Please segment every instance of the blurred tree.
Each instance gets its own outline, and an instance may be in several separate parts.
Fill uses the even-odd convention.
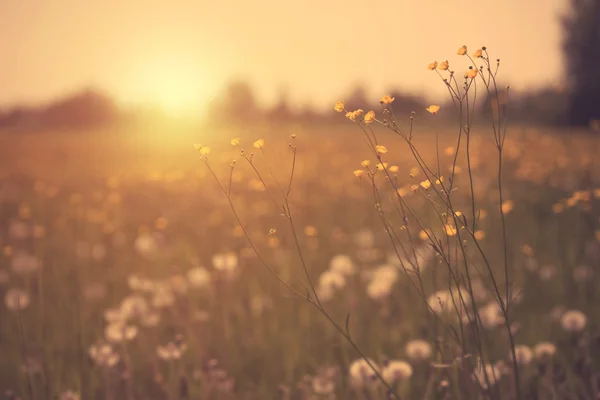
[[[222,96],[211,104],[211,113],[221,122],[248,122],[258,120],[261,116],[262,112],[257,105],[253,89],[250,84],[244,81],[239,80],[229,83]]]
[[[565,60],[569,92],[568,121],[571,126],[587,126],[594,120],[600,120],[600,0],[571,0],[571,9],[569,13],[560,17],[564,31],[563,49]]]

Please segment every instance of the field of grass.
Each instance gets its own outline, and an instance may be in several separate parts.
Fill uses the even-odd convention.
[[[519,365],[520,399],[596,399],[600,392],[600,276],[600,179],[599,138],[580,133],[510,126],[504,148],[503,205],[507,238],[504,250],[497,177],[498,162],[491,127],[476,127],[471,135],[472,194],[463,143],[455,162],[457,131],[441,123],[416,124],[413,142],[426,163],[446,179],[429,182],[405,140],[382,127],[375,129],[387,172],[380,170],[361,129],[340,115],[340,125],[325,127],[300,125],[244,127],[128,127],[96,132],[0,133],[0,145],[0,387],[8,399],[383,399],[438,399],[516,398],[514,366]],[[507,312],[518,363],[512,364],[509,337],[501,307],[508,300]],[[436,193],[449,187],[453,166],[452,208],[445,207]],[[211,147],[206,163],[193,148],[194,142]],[[380,375],[376,375],[362,357],[367,357]],[[239,152],[253,153],[251,164]],[[252,143],[264,138],[262,150]],[[240,149],[230,142],[239,137]],[[509,294],[499,301],[497,292]]]

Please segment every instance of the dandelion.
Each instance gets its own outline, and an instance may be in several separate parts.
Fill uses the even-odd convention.
[[[382,376],[386,382],[391,384],[399,381],[403,381],[408,379],[413,375],[413,370],[410,364],[404,361],[400,360],[392,360],[385,365],[382,370]]]
[[[449,63],[446,59],[446,61],[441,62],[438,69],[441,70],[448,70],[449,66]]]
[[[468,46],[464,45],[458,49],[457,54],[460,55],[465,55],[467,52],[467,47]]]
[[[430,343],[424,340],[420,339],[416,339],[408,342],[406,346],[406,354],[411,360],[420,361],[424,360],[429,359],[432,353],[432,349]]]
[[[553,344],[549,342],[541,342],[537,344],[533,347],[533,352],[536,358],[541,360],[545,360],[553,356],[556,352],[556,346]]]
[[[385,146],[381,145],[377,145],[375,146],[377,154],[384,154],[388,152],[387,148]]]
[[[259,139],[254,142],[253,146],[258,149],[263,149],[264,145],[264,139]]]
[[[437,61],[433,61],[435,62],[428,64],[427,68],[430,70],[434,70],[436,69],[438,65]]]
[[[379,367],[370,359],[366,360],[361,358],[355,361],[350,365],[349,370],[349,377],[351,385],[356,388],[360,388],[365,386],[372,382],[377,376],[369,364],[370,363],[375,369],[379,370]]]
[[[370,124],[375,121],[376,116],[374,111],[372,110],[368,112],[367,113],[364,117],[364,121],[366,124]]]
[[[337,101],[334,106],[334,109],[335,111],[340,113],[344,111],[345,109],[345,103],[342,101]]]
[[[581,332],[585,327],[587,323],[587,318],[585,314],[578,310],[569,310],[564,313],[561,317],[560,321],[561,325],[566,331],[575,332]]]
[[[5,299],[5,303],[8,309],[14,311],[19,311],[24,309],[28,307],[30,303],[30,298],[29,294],[25,291],[17,288],[12,288],[14,289],[10,289],[6,292]]]
[[[440,109],[440,106],[438,105],[430,105],[426,110],[434,115],[438,115],[437,114]]]
[[[482,49],[478,49],[473,55],[474,58],[481,58],[482,56]]]
[[[520,365],[528,365],[532,361],[534,354],[531,348],[525,345],[516,345],[514,349],[516,357],[517,363]],[[510,359],[512,360],[512,350],[509,354]]]
[[[380,101],[381,104],[388,105],[395,101],[395,99],[396,98],[388,95],[384,95]]]

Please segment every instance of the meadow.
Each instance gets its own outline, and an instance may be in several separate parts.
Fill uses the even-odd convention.
[[[458,126],[420,109],[414,116],[396,116],[411,135],[409,142],[386,127],[340,117],[339,125],[265,124],[254,126],[129,126],[94,132],[0,133],[0,243],[0,387],[7,399],[418,399],[597,399],[600,394],[600,326],[598,265],[600,258],[600,140],[589,133],[509,124],[503,147],[502,198],[499,202],[498,157],[492,125],[483,122],[470,125],[468,158],[463,143],[457,150]]]

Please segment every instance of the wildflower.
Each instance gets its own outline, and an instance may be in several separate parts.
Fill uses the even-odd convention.
[[[413,370],[410,364],[404,361],[398,360],[392,360],[384,366],[381,373],[385,381],[391,384],[396,382],[405,380],[410,378],[413,374]]]
[[[355,270],[354,264],[352,260],[349,256],[340,254],[335,256],[330,260],[329,267],[331,271],[339,273],[345,276],[350,276],[354,274]]]
[[[560,320],[561,326],[566,330],[572,332],[578,332],[582,331],[585,327],[587,323],[587,318],[585,314],[578,310],[569,310],[563,314]]]
[[[549,342],[540,342],[534,346],[533,351],[534,354],[537,359],[544,360],[553,356],[556,352],[556,346],[553,344]]]
[[[363,176],[365,172],[366,171],[362,170],[358,169],[360,170],[354,170],[353,173],[356,177],[360,177],[359,178]]]
[[[207,157],[210,152],[210,147],[204,146],[200,144],[196,144],[194,147],[196,151],[198,151],[201,155],[202,156]]]
[[[478,49],[473,55],[474,58],[481,58],[482,56],[482,49]]]
[[[406,346],[406,353],[408,357],[412,360],[419,361],[429,359],[432,353],[432,349],[430,343],[424,340],[420,339],[416,339],[408,342]]]
[[[361,162],[361,166],[366,167],[368,167],[370,165],[370,161],[368,160],[364,160]]]
[[[167,361],[175,360],[180,359],[183,354],[187,348],[185,344],[170,342],[164,346],[157,346],[157,354],[160,359]]]
[[[188,271],[187,275],[187,279],[191,286],[197,288],[204,288],[209,285],[211,280],[211,276],[209,272],[206,268],[200,267],[194,267]]]
[[[342,101],[337,101],[334,106],[334,109],[335,111],[340,113],[344,111],[345,109],[345,103]]]
[[[531,361],[533,358],[533,353],[532,349],[525,345],[518,345],[514,347],[517,363],[520,365],[528,365]],[[509,354],[509,356],[512,361],[512,350]]]
[[[380,101],[381,105],[382,104],[388,105],[395,101],[395,97],[392,97],[388,95],[384,95]]]
[[[460,55],[465,55],[467,52],[467,47],[468,46],[464,45],[458,49],[457,54]]]
[[[123,319],[138,317],[145,314],[149,310],[149,306],[146,300],[143,296],[135,294],[137,295],[131,295],[127,297],[121,302],[120,309],[121,314],[123,317]]]
[[[372,110],[368,112],[367,113],[364,117],[364,122],[367,124],[369,124],[375,121],[376,115],[375,117],[375,112]]]
[[[420,186],[426,190],[430,188],[431,187],[431,183],[430,180],[425,180],[420,183]]]
[[[88,351],[90,358],[98,365],[102,367],[111,367],[117,364],[119,357],[118,353],[114,352],[112,346],[109,344],[100,342],[91,346]]]
[[[492,302],[483,307],[480,307],[479,312],[479,316],[482,326],[486,329],[490,330],[500,325],[504,322],[501,311],[496,303]]]
[[[434,115],[438,115],[437,114],[440,109],[440,106],[438,105],[430,105],[426,110]]]
[[[236,146],[236,147],[240,145],[240,138],[236,138],[238,137],[231,139],[231,145]]]
[[[469,69],[465,75],[469,78],[473,79],[477,76],[478,72],[478,70],[476,69]]]
[[[30,297],[26,291],[16,288],[12,288],[14,289],[10,289],[6,292],[5,299],[5,304],[9,310],[18,311],[22,310],[28,307],[30,303]]]
[[[233,272],[237,269],[238,263],[238,258],[235,253],[229,252],[227,253],[219,254],[215,254],[212,259],[213,264],[214,268],[218,271],[227,272]]]
[[[387,148],[385,146],[381,145],[376,145],[375,148],[377,153],[380,154],[384,154],[388,152]]]
[[[364,111],[362,109],[358,109],[356,110],[351,112],[347,112],[346,115],[347,118],[353,121],[355,121],[364,115]]]
[[[485,237],[486,236],[485,231],[479,230],[478,230],[474,232],[474,238],[477,240],[483,240]]]
[[[443,70],[448,70],[449,66],[449,62],[447,60],[442,62],[441,62],[438,69]]]
[[[377,170],[382,171],[386,169],[388,165],[388,163],[386,162],[382,163],[378,163],[376,166]]]
[[[456,227],[451,224],[444,224],[444,230],[447,236],[454,236],[457,234],[457,230]]]
[[[132,325],[127,325],[121,322],[116,322],[108,325],[105,329],[105,336],[108,341],[114,343],[118,343],[132,340],[137,336],[138,330],[136,326]]]
[[[375,369],[379,370],[379,367],[370,359],[366,360],[361,358],[355,361],[350,365],[349,370],[349,376],[351,385],[356,388],[360,388],[366,386],[376,378],[376,374],[375,373],[369,364],[370,363]]]
[[[438,65],[437,61],[433,61],[435,62],[428,64],[428,67],[426,67],[430,70],[434,70],[436,69]]]
[[[264,146],[264,139],[259,139],[254,142],[253,146],[258,149],[262,149]]]
[[[502,203],[502,207],[501,208],[503,213],[506,214],[510,213],[514,208],[514,202],[511,200],[507,200]]]
[[[388,170],[393,173],[397,173],[399,170],[399,166],[395,165],[393,165],[389,167]]]
[[[344,275],[336,271],[328,270],[323,272],[319,278],[319,287],[328,287],[334,289],[339,289],[343,288],[346,284],[346,280]]]

